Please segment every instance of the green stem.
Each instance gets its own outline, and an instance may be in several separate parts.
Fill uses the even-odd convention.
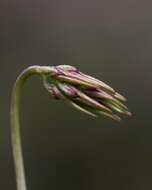
[[[20,126],[20,120],[19,122],[20,114],[20,101],[22,89],[24,85],[24,84],[29,77],[36,74],[44,76],[43,75],[49,74],[51,67],[39,66],[32,66],[30,67],[29,67],[22,72],[17,79],[13,88],[11,100],[10,114],[11,126],[11,140],[12,145],[14,162],[16,177],[17,190],[27,190],[26,183],[25,173],[24,169],[23,156],[21,143]]]

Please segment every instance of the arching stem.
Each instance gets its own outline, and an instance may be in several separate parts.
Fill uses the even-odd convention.
[[[20,120],[19,122],[20,116],[20,101],[22,90],[23,87],[26,80],[31,76],[36,74],[44,76],[45,75],[49,74],[51,67],[39,66],[33,66],[29,67],[22,72],[17,79],[13,88],[11,100],[10,114],[11,130],[11,141],[12,145],[14,162],[16,177],[17,190],[27,190],[26,183],[25,173],[24,169],[23,156],[21,143],[20,124]]]

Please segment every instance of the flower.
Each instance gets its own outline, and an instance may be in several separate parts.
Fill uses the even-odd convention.
[[[66,65],[57,65],[59,66],[55,66],[51,67],[50,73],[46,76],[44,76],[44,85],[47,90],[53,98],[57,99],[61,99],[65,100],[78,109],[90,115],[95,117],[101,114],[102,114],[113,119],[118,121],[121,120],[117,113],[130,116],[131,114],[128,110],[128,108],[123,103],[127,100],[123,96],[118,93],[112,88],[103,82],[97,79],[85,74],[81,72],[76,68],[72,66]]]

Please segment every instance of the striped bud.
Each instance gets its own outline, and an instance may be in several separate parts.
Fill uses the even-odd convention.
[[[78,109],[92,116],[104,115],[115,120],[120,121],[120,117],[116,114],[121,114],[130,116],[131,114],[128,110],[128,108],[123,104],[126,100],[126,98],[125,98],[108,85],[101,81],[95,78],[85,74],[81,72],[76,68],[72,66],[66,65],[58,65],[60,66],[55,66],[51,67],[51,69],[50,74],[44,77],[44,85],[45,87],[53,98],[57,99],[61,99],[65,100]]]

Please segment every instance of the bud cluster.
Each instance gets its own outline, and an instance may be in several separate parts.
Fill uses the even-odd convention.
[[[123,104],[126,100],[123,96],[118,93],[112,88],[103,82],[97,79],[85,74],[81,72],[76,68],[72,66],[66,65],[58,65],[60,66],[55,66],[51,67],[51,69],[50,73],[46,76],[44,76],[44,85],[47,90],[53,98],[58,99],[62,99],[67,101],[72,105],[78,109],[92,116],[97,116],[101,114],[102,114],[115,120],[119,121],[120,117],[116,114],[118,113],[130,116],[131,114],[128,110],[128,108]]]

